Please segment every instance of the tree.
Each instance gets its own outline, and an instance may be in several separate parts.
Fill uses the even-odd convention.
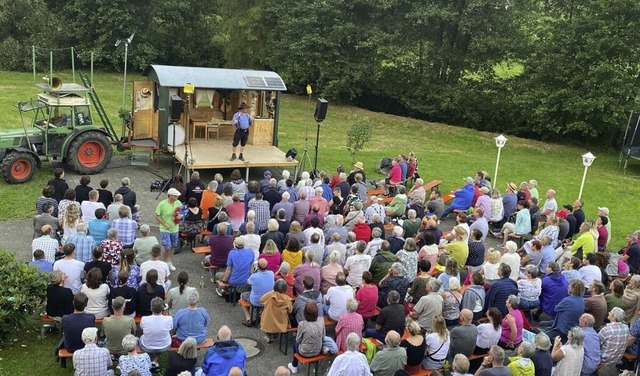
[[[356,154],[364,148],[365,144],[371,140],[372,136],[372,127],[370,118],[358,116],[353,118],[354,122],[347,133],[346,142],[346,147],[350,154],[352,159],[352,164],[356,162]]]

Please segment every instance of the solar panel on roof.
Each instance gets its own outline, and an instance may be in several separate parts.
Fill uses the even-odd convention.
[[[244,76],[245,80],[248,86],[253,87],[266,87],[268,86],[263,77],[257,76]]]
[[[268,88],[276,89],[279,88],[284,89],[285,87],[284,83],[281,78],[277,77],[265,77],[265,80]]]

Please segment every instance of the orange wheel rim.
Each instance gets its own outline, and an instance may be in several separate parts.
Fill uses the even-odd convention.
[[[31,165],[28,161],[22,160],[18,160],[20,161],[17,161],[12,165],[11,172],[12,177],[18,180],[26,179],[29,175],[31,172]]]
[[[96,141],[87,141],[81,145],[78,154],[78,159],[79,163],[86,167],[96,167],[101,164],[105,157],[105,149],[102,144]]]

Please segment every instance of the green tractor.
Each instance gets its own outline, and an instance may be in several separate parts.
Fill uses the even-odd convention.
[[[48,160],[62,160],[73,170],[83,174],[97,174],[107,167],[113,155],[112,144],[121,148],[116,134],[87,76],[80,73],[84,86],[76,83],[63,83],[55,75],[42,84],[35,84],[43,91],[38,94],[38,98],[16,104],[22,119],[23,129],[6,130],[0,131],[0,172],[6,181],[13,184],[23,183],[31,180],[36,169],[41,167],[41,158]],[[98,125],[92,113],[92,103],[103,125]]]

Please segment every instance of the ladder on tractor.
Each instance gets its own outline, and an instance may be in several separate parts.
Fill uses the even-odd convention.
[[[85,87],[89,90],[88,95],[94,106],[98,115],[102,122],[112,142],[116,144],[120,151],[121,145],[118,136],[94,88],[88,76],[80,71],[80,76]],[[142,166],[148,166],[153,157],[153,149],[137,147],[133,143],[130,147],[132,153],[131,156],[131,165]]]

